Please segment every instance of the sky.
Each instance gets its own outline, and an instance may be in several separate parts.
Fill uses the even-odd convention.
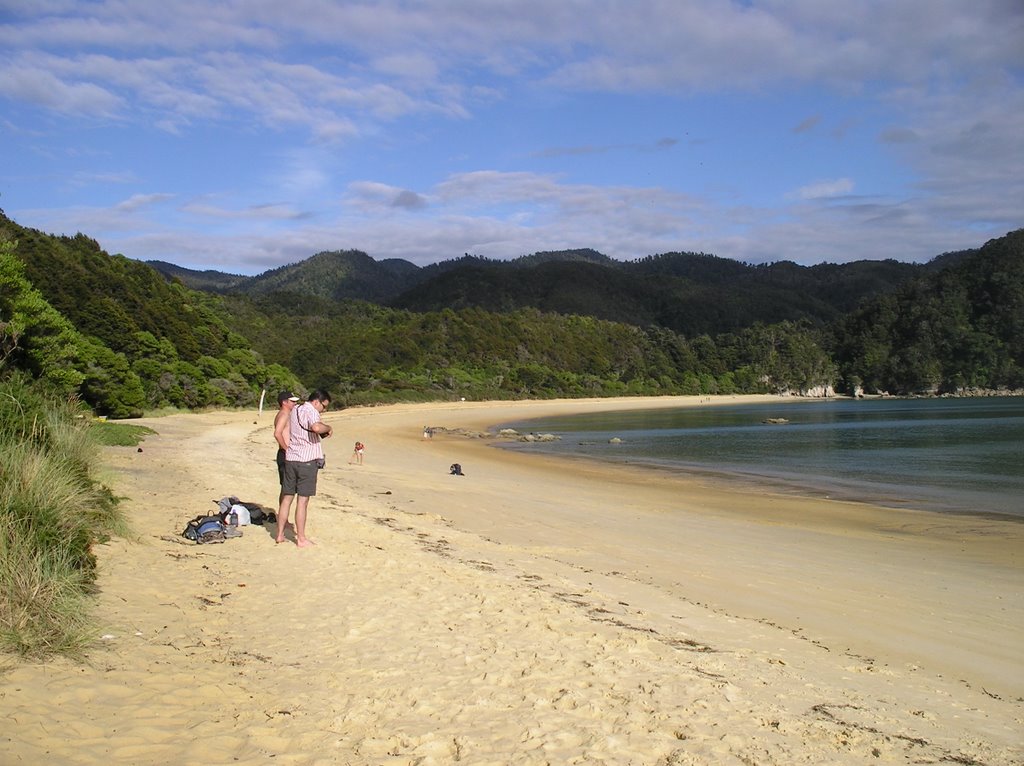
[[[470,254],[504,260],[541,251],[588,247],[622,261],[670,251],[703,252],[752,264],[788,260],[807,265],[887,258],[919,263],[945,252],[970,248],[1024,226],[1024,0],[287,0],[0,0],[0,209],[19,224],[54,234],[86,233],[110,253],[250,276],[330,250],[362,250],[377,260],[400,258],[422,265]]]

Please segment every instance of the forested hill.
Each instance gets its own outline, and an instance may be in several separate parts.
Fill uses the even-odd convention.
[[[529,307],[564,314],[579,314],[642,326],[654,324],[688,336],[736,331],[759,322],[768,323],[807,320],[820,325],[834,320],[854,308],[864,299],[893,290],[897,286],[926,272],[927,266],[889,261],[863,261],[839,265],[824,264],[807,268],[787,261],[764,266],[752,266],[706,254],[668,253],[629,262],[548,258],[497,262],[478,259],[440,273],[389,302],[393,306],[419,311],[437,310],[444,307],[476,307],[500,312]]]
[[[947,267],[875,299],[835,323],[832,355],[839,365],[847,388],[898,393],[934,393],[1024,389],[1024,229],[1014,231],[958,258],[945,260]]]
[[[784,261],[762,266],[753,266],[701,253],[665,253],[627,262],[616,261],[591,249],[541,252],[508,261],[496,261],[469,255],[421,268],[399,258],[378,262],[362,251],[332,251],[252,277],[192,271],[152,261],[154,268],[196,290],[253,295],[292,292],[334,300],[355,299],[421,312],[474,307],[501,313],[526,308],[567,315],[576,314],[641,326],[658,325],[689,336],[736,331],[754,323],[808,320],[821,326],[855,309],[864,299],[889,292],[909,280],[966,257],[967,253],[951,253],[923,266],[889,260],[803,266]]]
[[[335,300],[360,299],[378,303],[384,302],[391,296],[406,289],[417,280],[419,269],[409,262],[395,260],[378,262],[365,253],[357,250],[321,252],[297,264],[291,264],[260,274],[240,287],[240,291],[250,295],[264,295],[283,292],[290,292]]]
[[[539,253],[507,263],[466,256],[421,269],[403,260],[377,262],[360,251],[329,252],[253,278],[163,266],[162,274],[145,264],[105,252],[88,235],[53,236],[20,226],[0,214],[0,376],[27,374],[62,394],[77,394],[99,413],[121,418],[159,407],[253,406],[263,389],[327,387],[341,404],[438,399],[779,392],[824,393],[831,390],[902,393],[935,393],[1024,387],[1024,232],[1014,232],[977,250],[949,254],[919,266],[891,261],[805,267],[786,262],[754,267],[703,254],[669,253],[621,264],[591,250]],[[208,292],[193,291],[184,282],[206,285]],[[384,298],[416,308],[383,305]]]
[[[168,406],[187,408],[254,404],[263,384],[298,385],[295,375],[280,365],[263,362],[243,335],[231,330],[213,298],[169,282],[145,263],[105,253],[96,241],[82,234],[71,237],[50,235],[18,225],[0,212],[0,374],[17,368],[49,383],[61,394],[77,393],[100,413],[118,418],[139,415],[145,410]]]
[[[242,276],[207,270],[201,271],[192,270],[161,261],[150,261],[146,263],[169,279],[178,281],[192,289],[221,294],[230,293],[252,295],[256,296],[287,292],[331,300],[358,299],[382,304],[423,280],[427,272],[410,262],[399,259],[375,260],[361,250],[320,252],[300,262],[286,265],[252,277]]]
[[[264,295],[256,305],[239,296],[228,298],[238,331],[247,333],[258,350],[291,366],[303,379],[323,382],[354,403],[398,394],[404,398],[426,398],[439,390],[469,397],[567,396],[625,394],[830,391],[905,394],[1024,388],[1022,232],[1014,232],[977,250],[950,254],[920,267],[891,262],[801,267],[786,263],[757,268],[703,255],[680,254],[654,257],[615,271],[597,257],[565,260],[547,255],[532,263],[498,264],[467,256],[441,269],[451,295],[439,310],[411,311],[351,302],[321,302],[317,307]],[[702,315],[721,316],[722,305],[745,307],[731,292],[733,284],[748,279],[805,295],[795,306],[825,304],[837,318],[831,322],[757,320],[732,332],[680,333],[659,325],[645,303],[650,285],[639,273],[699,272],[713,300],[692,305]],[[530,285],[551,301],[538,307],[519,307],[506,299],[503,286],[518,282]],[[589,316],[586,308],[595,295],[630,321],[615,322]],[[470,292],[492,311],[464,299]],[[838,307],[860,306],[843,314]],[[620,277],[610,285],[609,272]]]
[[[197,271],[159,260],[152,260],[145,263],[172,281],[178,281],[192,289],[208,292],[221,293],[237,289],[251,280],[251,277],[226,273],[215,270]]]

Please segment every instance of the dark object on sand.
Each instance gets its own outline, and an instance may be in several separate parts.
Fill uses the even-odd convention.
[[[450,475],[464,476],[462,469],[460,464],[456,463],[450,466]]]

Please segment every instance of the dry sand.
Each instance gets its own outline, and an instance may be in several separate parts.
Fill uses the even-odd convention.
[[[99,616],[104,634],[85,666],[62,660],[13,667],[0,677],[0,764],[989,764],[1024,763],[1024,676],[1021,637],[1024,626],[1024,524],[985,518],[902,511],[719,486],[707,479],[675,479],[635,470],[509,453],[475,439],[445,434],[424,442],[421,427],[471,428],[559,412],[698,403],[693,399],[615,400],[398,406],[347,410],[326,416],[336,429],[308,526],[315,548],[273,544],[272,529],[254,526],[226,544],[196,546],[177,536],[185,522],[227,494],[274,506],[277,490],[271,413],[210,413],[142,421],[160,432],[136,448],[109,449],[112,484],[127,500],[140,539],[101,545]],[[366,443],[364,466],[347,464],[355,440]],[[447,475],[457,461],[467,475]]]

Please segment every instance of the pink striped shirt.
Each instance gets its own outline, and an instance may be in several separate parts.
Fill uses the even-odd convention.
[[[324,457],[321,442],[321,436],[308,429],[315,423],[320,422],[321,418],[319,411],[309,401],[293,408],[289,416],[289,444],[285,456],[286,461],[299,462],[307,462],[319,459]]]

